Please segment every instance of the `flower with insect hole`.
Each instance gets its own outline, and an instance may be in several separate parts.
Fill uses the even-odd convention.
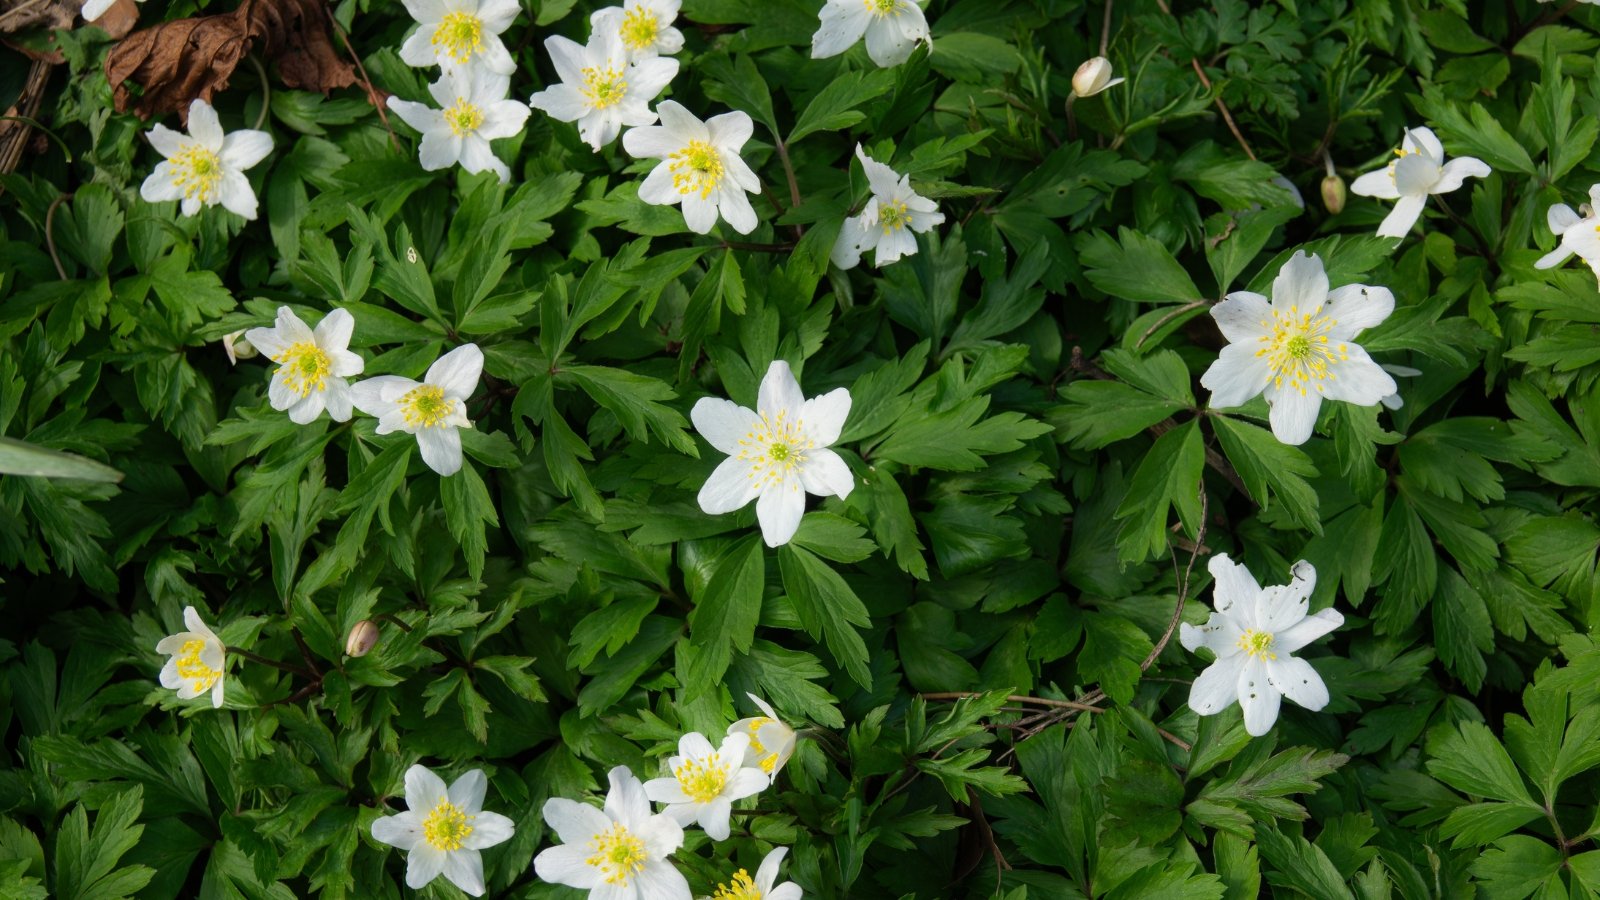
[[[830,447],[839,437],[851,406],[849,390],[842,387],[806,401],[786,361],[774,361],[760,384],[757,410],[741,407],[728,400],[708,397],[700,399],[690,412],[697,431],[716,449],[729,455],[713,472],[697,496],[702,511],[713,515],[735,511],[755,500],[763,538],[770,548],[787,543],[797,530],[804,512],[806,493],[846,498],[853,488],[853,476],[844,461]]]
[[[881,267],[918,252],[914,234],[928,231],[945,220],[936,203],[917,194],[910,186],[909,176],[901,176],[888,166],[871,159],[858,143],[856,152],[873,193],[859,215],[846,218],[829,257],[840,269],[849,269],[859,264],[861,256],[867,250],[875,250],[875,264]]]
[[[503,184],[509,181],[509,167],[494,155],[489,141],[514,136],[522,130],[531,110],[524,104],[507,98],[509,77],[482,68],[475,67],[445,74],[428,88],[440,108],[435,109],[425,104],[389,96],[385,104],[422,136],[418,152],[423,170],[434,171],[458,164],[469,173],[493,171]]]
[[[681,0],[627,0],[622,7],[608,7],[594,12],[591,17],[591,27],[594,33],[608,31],[616,34],[630,59],[637,60],[678,53],[682,48],[684,41],[683,33],[672,25],[681,9]]]
[[[683,826],[695,822],[715,841],[727,840],[730,833],[730,820],[733,802],[758,793],[770,784],[770,778],[758,768],[748,768],[743,765],[750,738],[743,733],[731,733],[724,737],[720,747],[714,747],[704,735],[694,732],[681,736],[678,756],[670,757],[668,762],[673,777],[653,779],[644,783],[645,794],[653,801],[668,804],[663,812]]]
[[[1298,250],[1282,267],[1273,283],[1271,299],[1248,291],[1232,292],[1210,311],[1229,343],[1201,378],[1201,384],[1213,393],[1209,404],[1214,408],[1238,407],[1261,393],[1269,404],[1272,433],[1283,443],[1297,445],[1309,440],[1324,398],[1371,407],[1398,390],[1393,379],[1352,340],[1362,331],[1383,322],[1394,309],[1394,296],[1387,288],[1355,284],[1331,290],[1321,258]]]
[[[688,881],[667,858],[683,844],[683,828],[668,815],[653,813],[642,785],[626,766],[617,766],[608,773],[610,788],[602,809],[564,798],[550,798],[543,807],[543,818],[563,843],[544,849],[534,859],[535,874],[542,881],[590,891],[591,900],[691,900]]]
[[[404,0],[405,8],[420,25],[403,44],[399,52],[400,57],[407,65],[420,68],[438,64],[447,73],[466,67],[483,68],[509,77],[515,70],[515,62],[499,37],[522,10],[517,0]]]
[[[256,219],[258,203],[253,189],[243,173],[266,157],[273,150],[273,139],[266,132],[247,129],[225,134],[213,106],[196,98],[189,107],[187,136],[157,123],[146,135],[151,144],[166,158],[141,185],[140,196],[149,203],[180,200],[183,216],[193,216],[204,206],[220,205],[248,220]]]
[[[331,312],[312,330],[288,307],[280,306],[273,328],[252,328],[245,333],[247,342],[277,364],[269,386],[269,401],[274,409],[288,412],[290,420],[300,425],[312,422],[326,409],[331,419],[342,422],[349,420],[352,414],[352,392],[347,379],[364,371],[364,359],[347,349],[354,329],[354,319],[347,310],[337,309]]]
[[[1343,615],[1330,608],[1308,615],[1309,598],[1315,586],[1316,570],[1304,560],[1293,564],[1291,584],[1262,588],[1244,566],[1235,563],[1225,554],[1217,554],[1207,564],[1215,580],[1212,614],[1204,626],[1181,624],[1180,643],[1191,652],[1203,646],[1215,654],[1215,661],[1193,682],[1188,703],[1198,715],[1213,715],[1238,700],[1242,709],[1247,732],[1255,737],[1266,734],[1277,720],[1281,699],[1284,695],[1309,711],[1322,710],[1330,697],[1321,676],[1305,660],[1294,658],[1291,654],[1343,624]]]
[[[362,381],[351,387],[355,407],[380,419],[375,432],[380,435],[401,431],[415,435],[425,463],[441,476],[450,476],[459,471],[463,463],[459,429],[473,427],[467,416],[466,402],[476,388],[482,372],[484,357],[477,345],[468,343],[447,353],[432,364],[421,382],[399,376],[379,376]]]
[[[729,726],[728,734],[742,734],[748,736],[749,742],[743,764],[747,767],[757,768],[774,780],[792,755],[797,745],[797,733],[779,718],[773,707],[756,695],[747,693],[748,698],[760,709],[762,715],[740,719]]]
[[[179,699],[192,699],[210,691],[212,707],[220,708],[224,701],[226,649],[219,637],[202,621],[194,606],[184,608],[183,615],[186,630],[163,638],[156,646],[156,652],[170,656],[160,672],[159,679],[163,687],[176,690]]]
[[[1560,240],[1558,247],[1535,262],[1535,268],[1550,269],[1561,265],[1575,253],[1600,277],[1600,211],[1600,184],[1595,184],[1589,190],[1590,203],[1581,206],[1581,213],[1564,204],[1555,204],[1547,211],[1547,222],[1550,229]]]
[[[657,113],[649,110],[649,103],[668,85],[678,72],[678,60],[658,57],[631,60],[620,34],[606,29],[597,29],[586,46],[561,36],[551,36],[544,42],[560,82],[532,95],[528,103],[562,122],[576,122],[580,137],[597,152],[617,137],[623,127],[647,126],[657,121]]]
[[[1490,167],[1479,159],[1464,156],[1446,162],[1442,145],[1429,127],[1419,127],[1406,130],[1400,149],[1394,151],[1396,157],[1385,169],[1360,175],[1350,186],[1350,191],[1358,195],[1398,201],[1379,227],[1377,236],[1403,238],[1421,215],[1429,195],[1448,193],[1461,187],[1466,177],[1485,177],[1492,173]]]
[[[509,817],[482,809],[488,782],[481,769],[469,770],[447,788],[443,780],[421,764],[411,766],[405,774],[406,811],[374,820],[370,832],[377,841],[399,848],[407,854],[406,886],[419,891],[442,873],[451,883],[472,896],[482,896],[485,890],[481,851],[512,838],[515,825]]]
[[[708,234],[719,216],[742,235],[755,229],[758,221],[746,193],[760,193],[760,181],[738,153],[753,132],[753,121],[742,110],[716,116],[703,122],[675,101],[664,101],[657,108],[662,124],[632,129],[622,138],[625,151],[637,158],[656,158],[661,160],[639,187],[639,199],[654,205],[681,205],[687,227],[700,234]]]
[[[917,0],[829,0],[819,13],[820,25],[814,34],[811,55],[814,59],[828,58],[843,53],[865,36],[868,55],[880,68],[896,66],[907,60],[918,42],[931,42],[928,25],[923,11]]]

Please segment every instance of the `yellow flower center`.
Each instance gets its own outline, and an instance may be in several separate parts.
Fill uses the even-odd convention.
[[[438,427],[440,423],[455,411],[456,402],[445,397],[442,388],[433,385],[423,384],[407,392],[397,402],[407,427],[426,428]]]
[[[220,670],[212,668],[201,660],[201,653],[207,643],[203,640],[193,639],[184,643],[176,660],[177,673],[190,683],[191,690],[197,694],[211,688],[222,675]]]
[[[720,885],[710,900],[762,900],[763,895],[746,870],[740,869],[733,876],[728,885]]]
[[[730,767],[709,765],[702,761],[690,759],[679,764],[674,770],[675,777],[684,793],[697,803],[709,803],[721,794],[728,780]]]
[[[626,97],[628,86],[621,70],[612,69],[585,68],[581,70],[584,81],[582,92],[594,109],[604,109],[617,104]]]
[[[1236,643],[1237,647],[1246,652],[1249,656],[1259,658],[1263,660],[1276,660],[1278,656],[1270,651],[1274,641],[1273,633],[1249,629],[1242,634]]]
[[[436,48],[442,48],[443,52],[457,63],[465,63],[483,48],[482,36],[483,28],[481,19],[474,15],[460,12],[446,14],[434,31],[431,42]]]
[[[876,16],[881,16],[894,14],[898,13],[899,0],[864,0],[865,6],[870,13]]]
[[[738,443],[741,448],[737,458],[752,463],[747,477],[757,480],[758,487],[779,485],[806,463],[806,451],[815,447],[799,419],[788,419],[786,411],[780,411],[775,418],[763,416],[760,424],[748,432]]]
[[[1274,386],[1282,389],[1286,380],[1289,388],[1305,395],[1309,386],[1320,392],[1326,391],[1323,382],[1335,379],[1329,364],[1348,360],[1348,344],[1329,345],[1327,334],[1338,321],[1299,313],[1297,308],[1291,308],[1286,314],[1273,311],[1271,320],[1261,320],[1261,326],[1272,329],[1270,334],[1257,339],[1263,345],[1256,353],[1256,357],[1265,357],[1272,372]]]
[[[463,841],[473,833],[474,828],[470,823],[476,818],[447,800],[441,800],[425,819],[423,825],[424,837],[428,844],[436,849],[446,851],[454,851],[462,848]]]
[[[625,45],[632,50],[642,50],[654,45],[657,39],[659,28],[655,14],[643,7],[636,7],[625,14],[620,30],[620,35]]]
[[[172,170],[171,178],[173,185],[181,190],[186,199],[195,199],[207,205],[215,200],[217,187],[224,175],[224,168],[218,154],[197,144],[191,144],[169,159]]]
[[[326,389],[326,379],[330,373],[330,362],[326,353],[313,342],[303,341],[292,344],[272,360],[280,364],[276,373],[287,387],[302,398],[313,392]]]
[[[632,877],[642,870],[649,858],[642,840],[631,834],[621,823],[613,825],[609,831],[597,835],[588,843],[592,853],[585,861],[589,866],[600,869],[607,884],[626,887]]]
[[[444,110],[442,114],[453,134],[459,137],[465,136],[475,131],[482,125],[484,118],[481,108],[463,98],[458,98],[452,106]]]
[[[890,203],[879,203],[879,219],[885,235],[911,225],[911,217],[907,210],[906,202],[900,201]]]
[[[717,150],[704,141],[690,141],[685,147],[668,157],[674,186],[682,196],[698,192],[702,199],[707,199],[717,187],[724,173],[724,168]]]

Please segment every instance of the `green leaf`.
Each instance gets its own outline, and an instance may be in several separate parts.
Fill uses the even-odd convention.
[[[487,547],[486,526],[497,526],[499,522],[495,506],[482,479],[473,466],[464,465],[456,474],[440,479],[440,497],[444,507],[447,526],[461,547],[467,562],[468,572],[473,579],[481,578]]]
[[[598,403],[613,413],[632,438],[647,443],[651,435],[679,452],[698,458],[698,449],[693,438],[688,432],[688,421],[676,410],[661,401],[675,400],[677,396],[666,383],[654,378],[610,367],[579,365],[570,365],[559,368],[557,382],[571,381],[581,387]]]
[[[871,626],[871,618],[865,606],[841,576],[818,557],[791,542],[780,548],[778,556],[783,583],[803,626],[814,638],[825,640],[830,650],[852,679],[866,689],[872,685],[866,646],[856,628]]]
[[[1291,888],[1315,900],[1355,900],[1343,877],[1321,849],[1302,838],[1284,834],[1273,827],[1264,825],[1256,829],[1257,844],[1263,857],[1270,866],[1267,877],[1272,884]]]
[[[1134,301],[1158,303],[1188,303],[1205,297],[1187,272],[1160,241],[1128,228],[1120,227],[1117,241],[1100,231],[1078,235],[1077,245],[1086,276],[1095,287],[1111,296]]]
[[[765,570],[765,558],[760,537],[751,535],[730,546],[719,558],[711,578],[696,600],[695,608],[689,618],[691,644],[696,652],[689,670],[686,697],[691,699],[706,695],[720,683],[735,654],[749,651],[761,611]]]
[[[151,880],[155,871],[141,864],[119,868],[116,863],[138,843],[145,827],[136,824],[143,807],[143,793],[141,787],[135,786],[127,790],[114,794],[98,810],[91,833],[85,808],[80,804],[75,807],[63,825],[55,848],[55,895],[63,900],[121,900],[137,893]]]
[[[787,143],[792,145],[805,136],[821,131],[840,131],[855,125],[865,119],[865,114],[855,108],[891,90],[894,84],[894,73],[890,70],[875,68],[868,72],[848,71],[836,78],[815,95],[798,117],[787,138]]]
[[[1277,499],[1288,516],[1296,525],[1315,534],[1323,532],[1318,509],[1318,496],[1305,479],[1319,474],[1309,457],[1297,448],[1279,442],[1269,431],[1227,416],[1215,416],[1210,418],[1225,455],[1233,465],[1257,506],[1264,512],[1271,508],[1269,499]]]
[[[1515,138],[1480,104],[1465,104],[1467,113],[1463,114],[1461,106],[1446,100],[1441,89],[1435,85],[1424,86],[1419,109],[1427,120],[1435,124],[1449,156],[1469,155],[1480,158],[1496,171],[1514,171],[1529,175],[1535,174],[1536,168],[1526,148]]]
[[[1199,524],[1201,479],[1205,462],[1204,447],[1196,420],[1191,420],[1161,435],[1145,456],[1130,482],[1128,491],[1113,518],[1124,521],[1118,539],[1119,558],[1125,563],[1138,562],[1167,554],[1170,511],[1175,508],[1187,533],[1193,536]]]
[[[54,450],[12,438],[0,437],[0,474],[34,477],[69,479],[116,484],[124,478],[123,473],[106,465],[77,455]]]
[[[1436,746],[1433,757],[1425,764],[1430,773],[1452,787],[1470,795],[1512,803],[1536,810],[1541,809],[1533,800],[1505,748],[1484,724],[1470,721],[1461,723]]]

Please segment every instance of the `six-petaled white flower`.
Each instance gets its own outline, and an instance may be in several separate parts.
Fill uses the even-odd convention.
[[[478,66],[448,73],[428,88],[440,109],[390,96],[386,104],[404,121],[422,134],[418,157],[424,170],[433,172],[459,163],[469,174],[493,170],[503,184],[509,180],[510,168],[493,154],[489,141],[518,135],[532,111],[524,104],[507,98],[509,77]]]
[[[499,37],[522,10],[517,0],[404,0],[405,7],[420,26],[403,44],[399,53],[402,60],[412,67],[426,67],[438,64],[447,73],[465,67],[482,68],[508,76],[515,71],[515,63]]]
[[[846,219],[831,251],[832,262],[844,270],[859,265],[861,254],[870,249],[875,250],[875,264],[881,267],[918,252],[914,233],[926,232],[945,220],[934,202],[919,195],[911,189],[909,176],[901,176],[888,166],[871,159],[858,143],[855,152],[867,177],[872,194],[860,214]]]
[[[788,848],[778,846],[768,853],[760,865],[753,880],[745,869],[739,869],[726,884],[719,884],[717,891],[709,900],[801,900],[802,892],[799,886],[791,881],[780,885],[776,884],[779,869]]]
[[[224,674],[226,649],[220,638],[202,621],[194,606],[185,607],[183,614],[186,630],[163,638],[156,646],[156,652],[170,656],[160,672],[159,679],[163,687],[176,690],[178,698],[186,700],[197,697],[209,691],[213,708],[220,708],[224,701]]]
[[[930,41],[928,25],[923,11],[917,0],[829,0],[819,13],[820,25],[813,37],[811,58],[831,57],[845,52],[865,35],[868,55],[880,67],[896,66],[906,61],[919,41]]]
[[[597,11],[591,15],[591,26],[594,34],[606,31],[616,34],[630,59],[637,60],[678,53],[682,48],[684,41],[683,33],[672,25],[681,8],[681,0],[627,0],[622,7],[608,7]]]
[[[347,350],[355,322],[349,311],[340,309],[332,311],[312,330],[288,306],[280,306],[273,328],[253,328],[245,333],[246,341],[278,365],[269,385],[269,401],[274,409],[288,411],[290,420],[300,425],[313,422],[325,408],[334,421],[348,421],[352,414],[352,390],[346,378],[362,373],[364,366],[363,358]]]
[[[719,398],[701,398],[691,410],[691,418],[698,432],[716,449],[729,455],[711,474],[697,497],[702,510],[712,515],[735,511],[755,500],[764,542],[773,548],[789,542],[803,517],[806,493],[846,498],[853,488],[853,476],[844,461],[830,447],[839,437],[852,403],[846,387],[806,401],[786,361],[773,361],[761,383],[756,411]]]
[[[580,137],[597,151],[617,137],[623,126],[646,126],[657,121],[657,114],[649,109],[649,104],[671,81],[679,69],[678,60],[655,57],[631,60],[619,32],[597,29],[586,46],[560,36],[547,37],[545,44],[561,82],[531,96],[529,103],[560,121],[576,122]]]
[[[180,200],[184,216],[193,216],[204,206],[219,205],[247,219],[256,219],[258,200],[243,172],[257,164],[273,150],[273,140],[266,132],[246,129],[229,134],[224,132],[214,108],[204,100],[196,99],[190,104],[187,136],[157,123],[146,135],[151,144],[166,158],[141,185],[140,194],[149,203]]]
[[[399,376],[380,376],[362,381],[352,387],[353,402],[357,408],[380,419],[375,432],[380,435],[401,431],[415,435],[425,463],[439,475],[450,476],[459,471],[463,462],[459,429],[473,427],[466,414],[466,405],[480,378],[484,357],[476,344],[466,344],[447,353],[432,364],[421,382]]]
[[[1550,207],[1547,214],[1548,227],[1560,240],[1559,246],[1536,262],[1536,268],[1547,269],[1562,265],[1571,255],[1576,254],[1600,277],[1600,183],[1590,187],[1590,203],[1583,205],[1581,214],[1565,204],[1557,204]]]
[[[1322,678],[1310,664],[1291,654],[1343,624],[1343,615],[1329,608],[1308,616],[1308,600],[1315,586],[1316,570],[1304,560],[1293,564],[1291,584],[1262,589],[1247,569],[1219,553],[1207,565],[1214,578],[1213,613],[1204,626],[1181,625],[1181,644],[1192,652],[1204,645],[1217,658],[1193,683],[1188,704],[1199,715],[1213,715],[1237,700],[1241,705],[1247,732],[1255,737],[1267,733],[1276,720],[1283,695],[1307,709],[1317,711],[1324,707],[1330,698]]]
[[[543,807],[543,818],[563,843],[541,851],[534,859],[535,874],[543,881],[591,891],[591,900],[690,900],[690,889],[684,877],[667,858],[683,844],[683,828],[666,814],[653,814],[643,787],[626,767],[618,766],[609,772],[610,789],[603,810],[565,798],[551,798]]]
[[[750,740],[744,733],[731,733],[725,736],[720,747],[714,747],[704,735],[696,732],[682,735],[679,745],[679,755],[670,757],[668,763],[673,775],[644,782],[646,796],[655,802],[667,804],[664,813],[683,826],[696,821],[709,837],[717,841],[729,838],[732,803],[760,792],[770,784],[770,778],[758,768],[748,768],[743,765]]]
[[[512,838],[515,826],[509,817],[482,809],[488,783],[482,769],[468,771],[447,788],[443,780],[422,765],[412,765],[405,774],[406,811],[374,820],[370,830],[374,839],[407,852],[407,886],[419,890],[441,875],[471,896],[482,896],[485,890],[481,851]]]
[[[1229,343],[1201,378],[1201,384],[1212,392],[1210,403],[1213,408],[1237,407],[1261,393],[1269,404],[1272,432],[1284,444],[1302,444],[1311,436],[1323,398],[1372,407],[1397,390],[1396,382],[1353,341],[1357,334],[1384,321],[1394,309],[1394,297],[1387,288],[1355,284],[1329,291],[1329,282],[1321,258],[1299,250],[1282,267],[1273,284],[1271,299],[1248,291],[1232,292],[1210,311]]]
[[[1442,144],[1428,127],[1419,127],[1406,130],[1401,147],[1394,151],[1397,158],[1383,170],[1366,173],[1355,180],[1349,188],[1354,194],[1398,201],[1380,225],[1377,234],[1383,237],[1403,238],[1420,216],[1429,195],[1447,193],[1460,188],[1467,177],[1487,177],[1491,172],[1489,166],[1477,158],[1461,157],[1445,162]]]
[[[728,734],[744,734],[749,740],[743,765],[759,769],[774,780],[792,755],[797,745],[797,733],[779,718],[773,707],[754,694],[746,694],[761,710],[762,715],[740,719],[729,726]]]
[[[639,187],[639,199],[654,205],[681,204],[687,227],[700,234],[709,233],[719,215],[742,235],[755,229],[758,220],[745,192],[760,193],[760,181],[738,154],[753,132],[753,121],[742,110],[716,116],[703,122],[675,101],[665,101],[657,107],[662,124],[632,129],[622,138],[625,150],[634,157],[662,159]]]

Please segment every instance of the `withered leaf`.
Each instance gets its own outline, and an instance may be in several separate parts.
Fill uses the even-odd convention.
[[[214,94],[225,89],[238,64],[254,49],[276,62],[279,79],[290,88],[325,92],[355,83],[354,66],[339,57],[328,34],[327,15],[322,0],[244,0],[234,12],[170,21],[132,34],[114,47],[106,59],[105,72],[114,90],[115,107],[120,113],[131,109],[144,119],[176,111],[186,121],[188,106],[195,97],[210,102]],[[128,87],[129,80],[144,88],[138,97]]]

